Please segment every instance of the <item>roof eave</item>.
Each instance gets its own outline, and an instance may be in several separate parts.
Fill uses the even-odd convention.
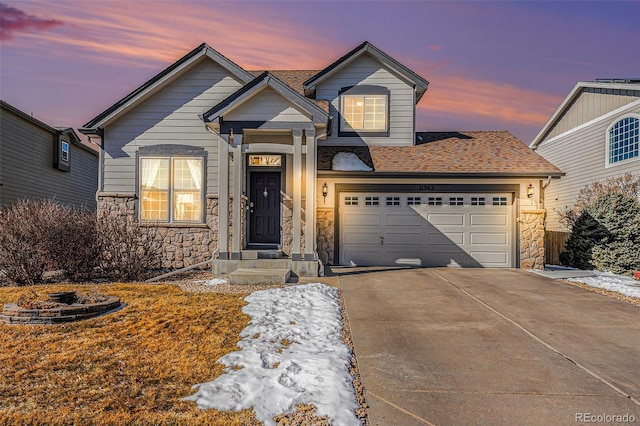
[[[555,171],[521,172],[442,172],[390,171],[386,172],[370,171],[345,171],[323,170],[317,170],[318,176],[329,177],[356,177],[377,178],[381,177],[388,178],[413,178],[417,177],[426,178],[546,178],[550,177],[555,178],[559,178],[566,175],[562,172]]]

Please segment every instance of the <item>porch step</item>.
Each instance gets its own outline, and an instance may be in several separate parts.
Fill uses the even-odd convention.
[[[291,275],[291,271],[288,269],[277,269],[249,268],[239,268],[230,273],[228,281],[230,285],[280,285],[285,284]]]
[[[264,250],[260,249],[256,250],[252,249],[246,250],[241,250],[241,259],[244,260],[269,259],[278,259],[287,258],[281,250]]]

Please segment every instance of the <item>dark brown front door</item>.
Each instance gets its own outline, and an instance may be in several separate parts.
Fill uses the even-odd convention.
[[[250,192],[249,243],[258,244],[280,244],[280,224],[281,202],[280,187],[281,189],[281,172],[250,172]]]

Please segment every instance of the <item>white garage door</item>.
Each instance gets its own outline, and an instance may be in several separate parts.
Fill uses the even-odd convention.
[[[461,266],[468,267],[513,267],[514,262],[513,245],[513,194],[478,194],[368,193],[340,193],[340,264],[373,265]]]

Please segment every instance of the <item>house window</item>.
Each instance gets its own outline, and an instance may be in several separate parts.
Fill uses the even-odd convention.
[[[202,222],[203,188],[203,158],[166,157],[164,158],[140,158],[140,220],[145,221],[170,222]]]
[[[639,126],[640,120],[635,117],[625,117],[615,123],[608,131],[608,164],[613,164],[634,158],[639,157]]]
[[[356,95],[342,95],[342,131],[385,131],[387,127],[387,97],[383,95],[374,95],[370,96]]]
[[[65,162],[68,162],[69,160],[69,143],[65,141],[62,141],[61,144],[61,160]]]

